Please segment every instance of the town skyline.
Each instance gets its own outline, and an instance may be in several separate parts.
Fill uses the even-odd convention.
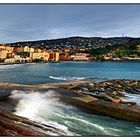
[[[110,37],[120,37],[124,34],[131,37],[139,37],[140,33],[139,25],[140,21],[139,17],[140,9],[140,4],[134,4],[133,5],[127,4],[122,4],[124,5],[118,4],[46,4],[42,5],[36,4],[15,4],[10,5],[2,4],[0,6],[0,16],[1,20],[0,27],[0,43],[5,43],[23,41],[51,39],[65,38],[73,36],[94,37],[101,37],[105,38]]]

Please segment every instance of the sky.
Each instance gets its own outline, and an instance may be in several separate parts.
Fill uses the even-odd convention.
[[[83,4],[47,4],[42,4],[23,4],[25,5],[17,4],[18,5],[10,4],[6,5],[2,4],[0,6],[0,42],[2,43],[22,41],[36,40],[51,39],[62,38],[74,36],[95,37],[113,37],[117,36],[119,37],[123,35],[131,37],[140,37],[140,5],[122,5],[116,4],[118,5],[109,4],[111,5]]]

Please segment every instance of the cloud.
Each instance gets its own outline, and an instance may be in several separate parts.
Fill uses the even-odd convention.
[[[140,5],[0,5],[0,20],[1,18],[0,27],[0,42],[10,42],[30,40],[51,39],[55,38],[59,38],[73,36],[100,36],[104,37],[115,36],[121,36],[123,32],[130,36],[139,36],[140,32],[140,27],[139,29],[140,21]]]

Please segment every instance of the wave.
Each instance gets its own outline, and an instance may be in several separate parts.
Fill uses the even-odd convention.
[[[60,102],[58,98],[57,99],[53,91],[43,92],[25,91],[13,90],[12,93],[11,97],[14,98],[18,99],[19,101],[15,109],[15,110],[14,114],[28,118],[46,125],[52,126],[60,130],[59,133],[50,132],[47,131],[48,134],[54,136],[59,136],[62,134],[69,136],[75,136],[86,135],[84,134],[88,133],[91,135],[95,134],[96,136],[97,134],[104,135],[109,135],[118,136],[121,130],[122,129],[118,130],[118,128],[110,126],[111,125],[105,124],[107,125],[101,124],[101,120],[94,120],[94,122],[93,122],[86,116],[82,115],[78,113],[79,110],[75,107]],[[92,128],[93,132],[92,134],[91,130]]]
[[[126,97],[122,98],[122,100],[128,102],[128,101],[132,102],[136,102],[140,107],[140,95],[136,94],[134,94],[128,93],[130,94],[126,93],[126,95],[125,93]]]
[[[29,93],[29,91],[23,91],[13,90],[12,93],[11,97],[14,98],[19,99],[19,101],[15,109],[14,115],[15,114],[24,117],[28,118],[35,121],[40,122],[40,123],[55,127],[61,131],[59,132],[63,132],[62,133],[67,135],[68,136],[75,136],[76,134],[68,130],[68,127],[58,122],[57,123],[57,116],[56,116],[55,116],[55,112],[60,112],[62,111],[60,106],[66,107],[67,106],[59,102],[60,101],[56,98],[51,98],[54,96],[54,92],[53,91],[49,91],[44,93],[38,92],[33,92],[33,91]],[[51,135],[60,135],[60,134],[49,132],[47,132]],[[56,117],[56,119],[54,119],[55,117]],[[68,107],[69,109],[69,106]]]
[[[58,77],[54,76],[49,76],[50,79],[59,80],[65,80],[63,81],[70,80],[81,80],[86,78],[84,77],[68,77],[62,76]]]

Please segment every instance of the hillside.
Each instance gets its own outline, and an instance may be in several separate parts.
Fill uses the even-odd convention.
[[[140,39],[138,38],[136,39],[131,39],[127,42],[123,44],[107,45],[107,46],[103,48],[89,49],[87,52],[94,56],[99,57],[105,56],[112,57],[119,57],[117,58],[130,57],[134,58],[136,57],[140,57]]]
[[[131,39],[133,38],[125,37],[119,37],[109,38],[93,37],[68,37],[70,38],[65,38],[49,40],[30,41],[24,42],[9,43],[8,45],[19,47],[20,46],[26,46],[26,45],[30,47],[44,48],[59,49],[66,47],[73,48],[79,47],[80,48],[101,48],[106,46],[109,45],[111,46],[117,44],[124,44],[130,40]]]
[[[71,49],[71,53],[70,51],[69,54],[73,54],[77,52],[80,52],[82,48],[84,51],[81,52],[89,53],[91,58],[92,56],[94,60],[104,60],[104,57],[115,58],[123,58],[127,57],[134,58],[140,58],[140,47],[137,45],[140,45],[140,38],[121,37],[104,38],[98,37],[68,37],[70,38],[66,38],[47,40],[32,41],[20,42],[6,44],[14,47],[22,47],[27,46],[35,48],[47,49],[54,50],[62,50],[65,48],[69,48]],[[65,55],[66,54],[62,51],[61,55]]]

